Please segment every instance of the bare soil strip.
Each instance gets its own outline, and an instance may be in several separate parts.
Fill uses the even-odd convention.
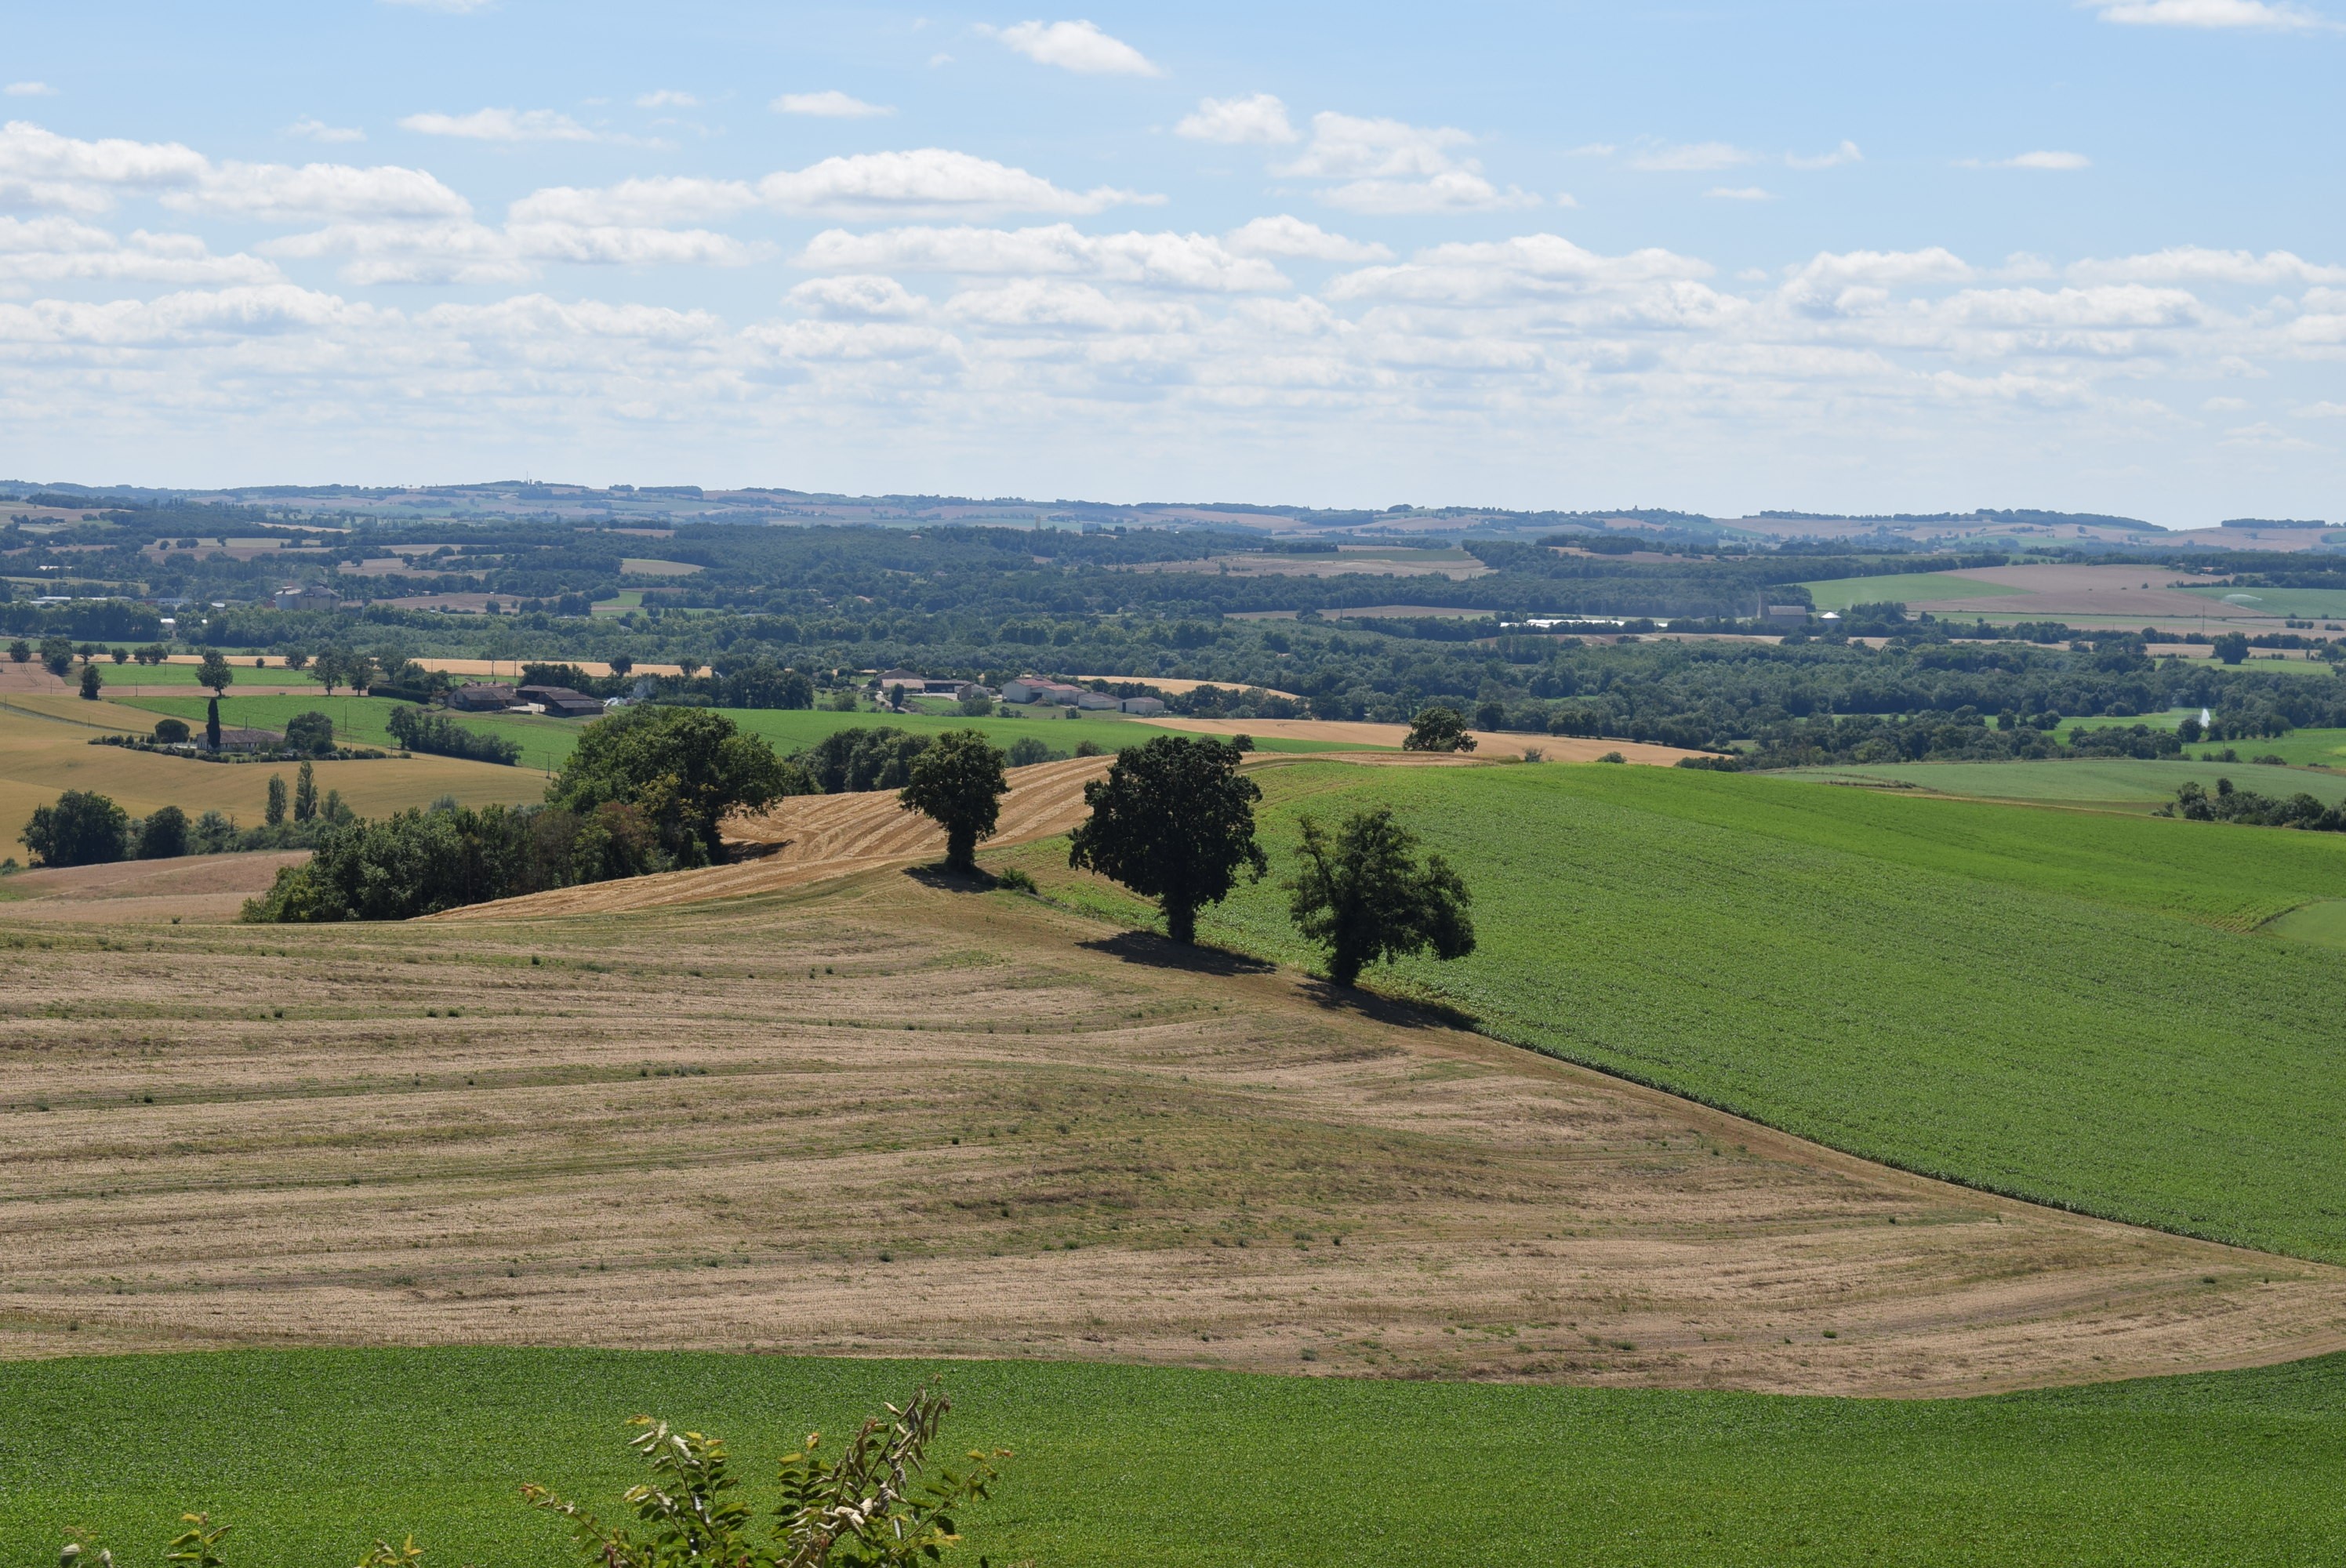
[[[1,904],[0,1355],[260,1343],[523,1343],[1106,1359],[1285,1371],[1934,1395],[2279,1360],[2346,1346],[2346,1272],[2127,1228],[1908,1177],[1398,1011],[1362,1007],[1292,975],[1115,932],[1044,903],[892,867],[774,895],[617,914],[341,928],[26,925]]]

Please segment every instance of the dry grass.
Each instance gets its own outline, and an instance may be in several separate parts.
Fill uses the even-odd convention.
[[[250,1343],[544,1343],[1096,1358],[1270,1369],[1933,1394],[2283,1359],[2346,1344],[2346,1274],[2048,1212],[1887,1172],[1409,1014],[1359,1009],[1292,975],[1177,952],[1040,903],[891,868],[760,898],[615,914],[352,928],[25,926],[0,904],[0,1172],[11,1258],[0,1300],[0,1354]]]

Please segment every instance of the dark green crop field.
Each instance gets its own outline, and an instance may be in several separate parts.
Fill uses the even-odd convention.
[[[1481,950],[1454,965],[1411,961],[1376,983],[1453,1003],[1501,1037],[1639,1079],[1889,1164],[2112,1217],[2323,1259],[2346,1260],[2346,1057],[2336,1048],[2346,977],[2331,951],[2254,931],[2274,915],[2346,888],[2346,837],[1908,797],[1763,778],[1588,765],[1402,770],[1304,762],[1265,771],[1264,839],[1280,875],[1292,866],[1295,814],[1386,804],[1461,869],[1474,894]],[[1245,890],[1200,922],[1202,939],[1304,963],[1275,880]],[[1137,906],[1096,884],[1077,884],[1047,844],[1010,853],[1061,895],[1130,919]]]
[[[308,1568],[354,1561],[375,1536],[413,1533],[429,1563],[544,1568],[570,1560],[556,1522],[523,1506],[520,1482],[545,1481],[614,1516],[619,1491],[639,1478],[620,1451],[625,1417],[642,1410],[729,1437],[753,1500],[782,1450],[813,1428],[829,1433],[937,1369],[957,1398],[950,1444],[1014,1450],[1001,1496],[964,1514],[966,1564],[1311,1564],[1837,1565],[2300,1565],[2339,1561],[2346,1535],[2346,1360],[1960,1401],[1891,1401],[1269,1377],[1076,1364],[882,1362],[618,1352],[480,1349],[280,1351],[19,1363],[0,1369],[0,1561],[51,1563],[66,1529],[94,1530],[125,1564],[154,1562],[183,1510],[202,1509],[237,1526],[226,1556],[238,1568]]]

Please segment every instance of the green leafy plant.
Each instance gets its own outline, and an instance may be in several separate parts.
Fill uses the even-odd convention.
[[[990,744],[980,731],[968,729],[944,732],[913,762],[907,785],[898,794],[901,809],[928,815],[945,830],[947,840],[946,866],[964,874],[974,872],[975,843],[994,834],[999,818],[1000,796],[1007,790],[1004,752]]]
[[[1405,750],[1434,752],[1471,752],[1476,748],[1476,739],[1465,730],[1464,717],[1454,708],[1437,705],[1422,708],[1413,718],[1402,745]]]
[[[171,1541],[165,1554],[165,1562],[189,1564],[190,1568],[224,1568],[221,1543],[233,1527],[227,1525],[213,1526],[207,1513],[189,1513],[182,1515],[182,1522],[189,1527]]]
[[[531,1504],[566,1518],[584,1555],[605,1568],[872,1568],[937,1561],[961,1539],[953,1515],[963,1504],[987,1499],[1008,1451],[971,1452],[966,1471],[930,1466],[929,1455],[952,1403],[940,1385],[918,1389],[907,1404],[865,1420],[833,1461],[821,1456],[819,1432],[779,1466],[777,1500],[762,1541],[722,1440],[638,1416],[632,1424],[646,1429],[627,1445],[648,1464],[653,1479],[623,1494],[640,1529],[606,1525],[581,1507],[533,1482],[522,1489]]]

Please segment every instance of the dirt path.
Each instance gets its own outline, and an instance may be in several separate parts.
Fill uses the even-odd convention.
[[[0,1238],[10,1258],[0,1355],[254,1343],[541,1343],[1105,1359],[1303,1372],[1933,1395],[2277,1360],[2346,1346],[2346,1273],[2046,1211],[1897,1174],[1401,1012],[1362,1008],[1292,974],[1170,949],[1016,894],[968,892],[889,869],[762,897],[564,919],[329,928],[25,926],[0,905]]]

